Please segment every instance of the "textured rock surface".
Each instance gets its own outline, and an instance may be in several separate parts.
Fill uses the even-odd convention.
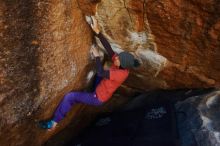
[[[110,42],[114,50],[119,53],[124,50],[131,52],[137,56],[143,63],[142,67],[131,74],[128,80],[125,85],[134,88],[138,88],[142,90],[147,90],[157,88],[166,88],[166,81],[154,77],[163,69],[167,62],[167,59],[156,52],[156,48],[150,30],[148,23],[147,17],[146,17],[144,1],[140,0],[141,1],[124,0],[110,1],[104,0],[98,4],[97,9],[96,17],[98,20],[101,29]]]
[[[0,55],[0,104],[0,142],[2,146],[7,145],[30,145],[31,143],[39,145],[47,138],[45,133],[39,130],[33,125],[35,117],[33,117],[34,113],[41,116],[36,118],[47,118],[52,114],[63,94],[71,90],[78,90],[85,87],[86,83],[86,75],[91,68],[89,62],[88,50],[90,47],[92,39],[90,29],[84,20],[82,13],[77,7],[76,1],[66,1],[58,0],[52,1],[48,0],[44,1],[19,0],[15,1],[6,0],[0,2],[0,26],[1,34],[0,45],[1,50]]]
[[[138,78],[141,80],[148,80],[149,82],[140,83],[146,87],[175,88],[182,88],[187,87],[189,88],[218,86],[219,88],[220,82],[219,74],[220,72],[219,65],[220,46],[219,39],[220,33],[219,29],[220,15],[220,10],[218,9],[220,5],[218,1],[205,1],[193,0],[189,1],[181,0],[176,1],[172,0],[158,1],[151,0],[147,1],[141,0],[137,1],[133,0],[123,0],[111,1],[103,0],[97,8],[97,17],[103,30],[102,30],[108,37],[115,49],[120,53],[121,49],[133,52],[141,58],[143,62],[143,67],[136,72],[136,77],[132,76],[132,78]]]
[[[220,145],[220,132],[219,125],[220,127],[219,118],[219,111],[220,105],[219,107],[220,97],[220,91],[216,91],[216,92],[201,96],[192,97],[182,102],[180,102],[176,105],[177,111],[181,112],[186,114],[178,114],[179,128],[182,146],[197,145],[194,143],[196,143],[201,146],[216,146]]]
[[[220,86],[220,79],[219,75],[220,71],[219,65],[220,45],[219,41],[220,37],[220,8],[220,2],[213,0],[208,1],[192,0],[188,1],[182,0],[174,1],[176,0],[170,0],[158,1],[150,0],[146,2],[147,8],[147,15],[150,26],[152,32],[155,36],[155,41],[157,45],[157,51],[162,55],[169,60],[169,64],[159,75],[159,77],[165,80],[168,86],[172,88],[183,87],[195,87]]]
[[[98,20],[103,33],[105,34],[111,43],[114,50],[118,52],[125,50],[133,52],[141,60],[143,64],[141,68],[131,72],[129,78],[119,91],[119,95],[130,96],[134,94],[134,89],[139,90],[149,90],[157,88],[172,89],[170,88],[199,87],[206,87],[219,86],[220,79],[219,74],[220,70],[219,66],[220,46],[219,39],[220,26],[219,19],[220,13],[218,7],[220,2],[212,0],[208,1],[191,0],[189,1],[180,0],[176,1],[172,0],[157,1],[149,0],[148,1],[142,0],[74,0],[70,1],[54,0],[17,0],[13,1],[9,0],[0,0],[0,7],[0,116],[0,141],[1,145],[31,145],[30,144],[40,145],[55,133],[43,132],[36,128],[35,120],[40,119],[49,118],[65,93],[71,90],[80,90],[85,88],[89,82],[88,74],[93,68],[92,62],[89,59],[89,49],[93,40],[89,26],[85,22],[84,15],[96,14]],[[60,131],[64,126],[68,124],[76,113],[83,114],[91,110],[84,110],[84,106],[76,106],[56,132]],[[127,100],[123,100],[119,103],[114,100],[110,103],[115,106],[121,104]],[[118,93],[114,96],[118,97]]]

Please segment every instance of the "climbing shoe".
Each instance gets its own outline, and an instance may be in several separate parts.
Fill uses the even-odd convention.
[[[40,128],[45,129],[51,129],[53,126],[55,122],[53,120],[50,120],[46,121],[39,121],[38,125],[39,125]]]

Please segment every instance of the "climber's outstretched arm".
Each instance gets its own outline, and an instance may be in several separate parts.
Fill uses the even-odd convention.
[[[108,54],[111,58],[115,55],[115,53],[112,48],[110,44],[104,36],[100,31],[98,27],[97,21],[94,16],[91,16],[92,20],[92,22],[91,27],[96,34],[96,35],[100,40],[102,44],[106,50]]]
[[[101,32],[98,32],[100,33],[95,35],[100,39],[100,40],[102,44],[106,50],[108,54],[111,58],[115,55],[115,53],[111,47],[111,46],[107,40]]]

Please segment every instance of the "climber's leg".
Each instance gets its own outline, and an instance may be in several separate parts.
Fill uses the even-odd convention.
[[[101,100],[100,102],[96,96],[95,91],[94,93],[78,92],[71,92],[67,94],[66,94],[61,102],[57,108],[54,115],[53,120],[58,123],[59,122],[66,116],[67,112],[69,112],[72,107],[77,103],[82,103],[92,105],[100,105],[102,104]]]
[[[76,103],[82,103],[91,105],[95,105],[98,106],[102,104],[102,102],[97,99],[95,92],[94,93],[80,92],[71,92],[67,94],[66,94],[63,99],[58,106],[54,114],[54,116],[51,120],[47,121],[40,121],[40,123],[39,123],[41,128],[48,129],[54,128],[57,124],[57,123],[61,121],[71,109]]]

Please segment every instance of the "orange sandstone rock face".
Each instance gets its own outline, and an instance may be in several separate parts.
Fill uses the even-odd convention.
[[[23,1],[5,1],[0,4],[0,96],[0,146],[6,146],[10,145],[15,146],[22,146],[26,145],[39,146],[46,142],[50,137],[62,129],[71,122],[72,118],[78,115],[79,121],[71,132],[75,134],[93,118],[87,117],[85,122],[81,115],[86,115],[88,111],[91,113],[97,112],[97,110],[84,110],[86,106],[77,106],[70,112],[65,120],[60,124],[56,131],[50,132],[37,128],[37,120],[50,118],[64,94],[72,90],[81,90],[86,88],[90,82],[94,69],[94,63],[90,60],[89,51],[93,37],[91,30],[85,20],[85,15],[93,15],[96,11],[96,4],[98,0],[91,1],[83,0],[77,0],[69,1],[57,0],[53,1],[49,0],[25,0]],[[122,97],[120,101],[110,101],[110,107],[116,107],[128,100]],[[132,89],[126,87],[121,90],[126,95],[133,93]],[[103,110],[109,110],[104,108]]]
[[[40,131],[36,126],[35,120],[40,119],[49,118],[55,109],[58,103],[66,92],[73,90],[85,89],[87,73],[92,69],[89,60],[89,55],[88,51],[90,47],[92,40],[91,32],[89,27],[85,21],[82,12],[77,6],[76,1],[66,1],[58,0],[52,1],[48,0],[40,1],[25,0],[23,1],[1,1],[0,8],[0,93],[0,140],[1,146],[11,145],[15,146],[20,145],[40,145],[46,140],[48,135],[44,131]]]
[[[219,87],[220,83],[220,70],[219,66],[220,60],[219,58],[220,54],[220,45],[219,41],[220,35],[219,27],[220,19],[220,3],[217,1],[205,1],[193,0],[189,1],[179,0],[177,1],[173,0],[157,1],[149,0],[146,4],[147,17],[153,34],[155,37],[155,41],[157,45],[158,53],[162,55],[170,61],[169,65],[164,69],[160,72],[158,77],[166,81],[168,88],[182,88],[186,87],[190,88],[199,87]]]
[[[98,4],[97,9],[96,17],[98,21],[103,34],[107,37],[110,42],[113,49],[118,53],[124,51],[128,51],[136,55],[143,63],[142,68],[138,69],[131,73],[129,79],[127,80],[125,85],[128,87],[143,90],[148,90],[156,88],[163,88],[167,87],[165,81],[159,78],[154,77],[163,69],[167,62],[167,59],[158,53],[157,53],[155,44],[152,37],[150,28],[149,28],[145,7],[144,1],[125,0],[119,0],[115,1],[103,1]],[[133,82],[135,81],[141,81],[139,82]],[[99,46],[102,47],[102,45]]]
[[[160,1],[150,0],[146,1],[142,0],[74,0],[70,1],[56,0],[37,0],[9,1],[7,0],[0,3],[0,119],[0,143],[4,146],[8,145],[19,146],[28,145],[39,146],[55,133],[47,133],[37,128],[35,121],[39,119],[50,118],[57,105],[65,93],[74,90],[84,89],[89,81],[88,73],[92,71],[93,67],[92,63],[89,59],[89,49],[92,43],[92,36],[91,31],[88,25],[85,21],[84,15],[96,15],[101,29],[103,33],[108,39],[116,52],[129,51],[136,55],[142,61],[142,67],[131,71],[129,78],[115,96],[124,96],[131,95],[136,90],[144,91],[158,88],[171,89],[175,88],[214,87],[219,87],[220,77],[219,57],[220,55],[220,18],[220,5],[218,1],[180,0],[168,0]],[[69,115],[59,127],[58,131],[70,122],[74,115],[83,113],[83,106],[77,106]],[[119,102],[115,101],[109,102],[113,105],[123,103],[124,99]],[[90,109],[86,111],[94,111]]]
[[[185,1],[181,0],[176,1],[172,0],[158,1],[151,0],[147,1],[142,0],[138,1],[132,0],[120,0],[118,1],[103,1],[98,5],[96,17],[98,18],[103,33],[107,36],[113,47],[116,51],[120,52],[124,50],[129,51],[134,53],[142,60],[143,64],[141,68],[135,71],[126,83],[126,85],[142,89],[146,87],[150,87],[170,89],[180,88],[219,87],[220,83],[219,71],[219,56],[220,54],[219,33],[220,35],[219,26],[220,17],[219,2],[210,1],[202,2],[198,0]],[[136,84],[133,81],[134,79],[142,81]]]

